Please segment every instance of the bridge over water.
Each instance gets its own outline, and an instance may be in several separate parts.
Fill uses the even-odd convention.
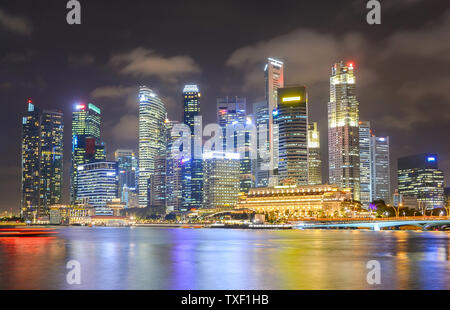
[[[399,228],[405,226],[414,226],[424,230],[437,229],[441,230],[450,229],[450,217],[429,217],[424,218],[400,218],[378,219],[361,219],[357,220],[353,219],[343,220],[321,221],[312,221],[298,222],[294,227],[298,229],[356,229],[360,228],[371,229],[377,231],[379,231],[385,228]]]

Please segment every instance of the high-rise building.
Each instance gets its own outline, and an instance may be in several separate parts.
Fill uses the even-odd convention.
[[[374,135],[372,135],[371,140],[371,152],[372,158],[371,162],[372,166],[371,171],[372,196],[372,200],[382,200],[388,203],[391,197],[390,170],[390,152],[389,137],[377,137]]]
[[[273,113],[277,108],[278,98],[278,89],[284,87],[284,63],[278,60],[269,57],[265,69],[266,98],[268,112],[269,122],[269,151],[271,160],[269,170],[269,182],[272,186],[277,184],[278,166],[278,131],[276,126],[274,126]]]
[[[155,172],[156,166],[155,162],[156,158],[166,151],[165,136],[165,128],[164,124],[166,113],[164,104],[158,95],[152,90],[145,86],[141,86],[139,90],[139,161],[138,182],[139,204],[141,208],[149,207],[148,195],[150,178]]]
[[[49,206],[61,203],[62,195],[63,167],[63,114],[59,112],[46,110],[42,111],[35,107],[31,100],[28,100],[28,114],[23,118],[22,127],[22,205],[24,216],[28,218],[34,213],[37,217],[48,215]]]
[[[116,162],[108,162],[97,162],[80,165],[78,166],[77,199],[77,204],[87,204],[96,208],[105,208],[108,202],[109,202],[116,198],[118,194],[118,171]]]
[[[422,154],[405,157],[398,159],[398,192],[405,197],[415,197],[421,208],[423,206],[429,209],[442,207],[444,204],[444,176],[443,171],[438,169],[438,156],[434,154],[425,153],[427,154]]]
[[[252,173],[255,177],[255,187],[267,187],[269,184],[269,175],[270,177],[269,168],[269,161],[265,159],[263,154],[270,156],[269,150],[270,146],[269,133],[269,112],[267,102],[258,102],[253,105],[253,112],[255,125],[257,129],[257,159],[253,161],[252,169]],[[264,167],[265,164],[267,168]]]
[[[251,127],[253,126],[251,117],[246,114],[246,99],[237,97],[231,98],[227,97],[217,99],[217,112],[218,124],[223,128],[224,146],[223,152],[232,152],[241,154],[240,163],[240,192],[247,192],[252,187],[253,183],[251,153],[250,147],[251,141]],[[235,130],[233,137],[233,145],[227,145],[226,128],[233,126]]]
[[[192,136],[191,159],[184,161],[182,170],[183,178],[183,208],[187,209],[192,208],[198,208],[202,206],[203,200],[203,160],[200,158],[195,158],[195,145],[194,141],[195,129],[199,124],[195,123],[197,116],[200,116],[200,104],[201,94],[197,85],[186,85],[183,90],[184,115],[183,120],[184,124],[188,125],[191,131]]]
[[[167,199],[166,204],[168,212],[175,211],[181,211],[182,209],[183,194],[182,189],[183,182],[182,171],[182,159],[178,158],[172,152],[173,143],[182,136],[180,134],[176,134],[172,135],[172,129],[180,122],[174,121],[166,120],[167,147],[166,160],[166,195]]]
[[[273,114],[275,123],[278,125],[279,135],[278,148],[279,146],[278,156],[279,160],[278,165],[278,178],[280,183],[287,182],[298,185],[308,185],[308,96],[305,87],[300,87],[278,88],[278,107]]]
[[[368,207],[373,200],[372,195],[372,153],[372,149],[371,144],[372,138],[370,122],[364,121],[360,121],[359,124],[359,134],[360,156],[360,201],[364,207]]]
[[[119,176],[118,187],[118,195],[122,198],[123,189],[125,186],[129,189],[136,189],[137,168],[137,159],[135,154],[133,150],[119,149],[114,152],[115,160],[118,165]]]
[[[90,104],[80,104],[76,105],[72,115],[72,155],[71,178],[71,188],[70,193],[71,203],[74,204],[77,199],[78,166],[89,163],[106,160],[106,152],[104,143],[101,140],[100,129],[101,121],[101,110],[94,105],[89,103]]]
[[[149,195],[148,200],[151,213],[154,215],[162,216],[166,214],[166,158],[165,153],[156,156],[155,161],[155,171],[151,176],[149,180]]]
[[[330,101],[328,105],[328,128],[329,162],[329,183],[337,185],[341,188],[351,188],[353,193],[353,199],[359,201],[360,199],[360,161],[359,138],[359,104],[356,98],[356,81],[354,71],[354,65],[351,63],[345,64],[341,62],[335,64],[332,69],[332,74],[330,80]]]
[[[309,123],[308,136],[308,185],[319,185],[323,184],[322,177],[322,165],[320,143],[320,133],[318,129],[318,124],[315,122]]]
[[[209,209],[224,208],[231,208],[235,207],[238,201],[238,197],[240,184],[240,171],[239,154],[235,153],[217,152],[204,153],[204,195],[203,208]]]

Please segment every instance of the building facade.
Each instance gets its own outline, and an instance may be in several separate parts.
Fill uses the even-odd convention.
[[[30,218],[33,213],[38,217],[49,215],[49,206],[61,203],[62,197],[63,167],[63,133],[64,129],[63,120],[63,115],[61,112],[46,110],[41,111],[29,99],[28,104],[28,111],[22,122],[22,168],[21,205],[26,217]]]
[[[320,143],[320,134],[317,122],[312,122],[314,123],[309,123],[308,128],[309,126],[308,133],[308,185],[319,185],[323,184],[322,175],[322,165]]]
[[[160,97],[152,90],[144,85],[139,88],[139,155],[138,188],[139,204],[141,208],[149,207],[148,193],[149,189],[148,186],[152,175],[155,174],[156,168],[155,159],[162,154],[166,152],[165,134],[165,127],[164,123],[166,118],[166,112],[164,104]]]
[[[370,122],[365,121],[361,121],[359,124],[359,134],[360,156],[360,201],[364,207],[368,208],[370,204],[373,200],[372,195],[372,146],[371,148],[372,136]]]
[[[204,195],[203,208],[207,209],[228,208],[232,208],[236,206],[238,200],[238,196],[240,188],[240,163],[238,154],[234,153],[216,152],[204,153]]]
[[[106,208],[107,203],[118,197],[118,171],[116,162],[108,162],[96,162],[78,166],[78,172],[77,205],[89,205],[97,209],[102,208]]]
[[[278,177],[280,184],[287,181],[297,185],[308,185],[308,95],[305,87],[300,87],[278,88],[278,107],[273,114],[274,118],[274,122],[278,125],[279,136],[278,141]]]
[[[72,154],[71,177],[71,183],[70,196],[71,204],[74,204],[78,197],[77,198],[78,167],[81,165],[97,161],[102,161],[106,160],[106,152],[104,143],[101,140],[101,110],[93,104],[77,104],[72,114]]]
[[[390,200],[391,194],[390,169],[390,141],[389,137],[378,137],[372,134],[371,139],[371,152],[372,158],[371,162],[372,166],[371,171],[371,185],[372,201],[377,200],[382,200],[389,204]]]
[[[183,191],[182,159],[179,158],[172,153],[172,148],[175,141],[182,136],[178,133],[171,134],[175,125],[179,124],[179,121],[174,121],[166,120],[166,133],[167,137],[166,139],[167,143],[166,164],[166,195],[167,199],[166,204],[167,210],[168,212],[177,211],[182,211]]]
[[[186,85],[183,90],[184,115],[183,120],[184,124],[188,125],[191,131],[192,137],[191,142],[192,148],[191,159],[184,161],[182,170],[183,176],[183,208],[188,209],[201,207],[203,203],[203,159],[194,157],[195,128],[201,124],[196,124],[196,117],[200,116],[200,105],[201,93],[197,85]]]
[[[330,81],[330,101],[328,105],[328,134],[329,156],[329,183],[334,184],[341,188],[351,188],[353,193],[354,200],[360,201],[360,161],[359,138],[359,104],[356,98],[356,80],[354,72],[354,67],[352,63],[346,64],[340,62],[333,65]]]
[[[438,169],[438,155],[426,153],[400,158],[398,160],[398,192],[404,197],[412,197],[416,198],[420,208],[424,207],[428,209],[438,208],[444,206],[444,176],[443,171]]]
[[[119,149],[114,152],[114,158],[118,165],[119,176],[118,187],[118,197],[122,197],[124,188],[125,186],[129,189],[136,189],[138,164],[137,158],[133,150]]]
[[[267,187],[269,183],[269,175],[270,177],[269,168],[269,158],[270,154],[269,151],[270,147],[269,132],[269,113],[267,101],[260,102],[254,103],[253,108],[253,114],[254,124],[257,129],[257,156],[256,160],[253,160],[252,167],[252,173],[255,177],[255,187]]]

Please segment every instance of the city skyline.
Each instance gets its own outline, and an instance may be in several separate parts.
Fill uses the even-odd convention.
[[[4,121],[4,134],[12,131],[11,138],[1,135],[7,145],[13,145],[16,151],[8,151],[2,169],[7,172],[8,180],[20,179],[20,164],[16,161],[20,157],[16,150],[20,147],[20,119],[25,113],[25,101],[30,97],[41,109],[63,109],[65,124],[70,124],[71,112],[76,102],[91,103],[99,106],[104,114],[102,120],[106,136],[101,138],[106,142],[109,160],[117,148],[132,148],[137,153],[136,139],[131,139],[135,118],[135,109],[130,100],[139,85],[145,84],[152,88],[157,87],[162,97],[167,96],[169,119],[180,120],[181,101],[180,94],[184,84],[194,83],[200,86],[204,95],[202,102],[203,117],[207,119],[214,120],[215,99],[226,96],[246,97],[249,107],[264,97],[262,71],[265,59],[258,55],[251,61],[252,67],[242,74],[225,66],[228,78],[223,80],[239,77],[240,84],[209,82],[216,79],[215,72],[220,72],[220,66],[226,63],[236,67],[246,58],[245,51],[238,52],[229,52],[230,56],[209,57],[213,65],[193,65],[201,62],[200,55],[186,56],[194,61],[182,78],[170,70],[155,80],[154,73],[144,72],[127,75],[125,68],[128,60],[135,61],[146,60],[155,56],[149,50],[153,44],[147,45],[142,42],[145,47],[133,49],[132,44],[128,45],[134,58],[125,57],[126,50],[113,56],[95,49],[89,52],[67,53],[67,62],[72,61],[70,65],[65,66],[73,76],[61,90],[55,90],[62,84],[47,76],[36,80],[19,93],[14,90],[18,81],[16,73],[11,86],[4,87],[8,81],[2,81],[2,104],[12,103],[14,116]],[[361,110],[361,119],[370,120],[377,134],[391,137],[392,153],[391,165],[395,165],[397,158],[408,155],[430,152],[439,154],[442,159],[440,166],[446,173],[447,182],[450,165],[448,146],[438,142],[444,138],[449,121],[444,116],[434,115],[440,122],[429,120],[432,108],[422,111],[405,112],[405,100],[400,100],[398,106],[393,106],[397,94],[393,89],[386,91],[386,85],[379,81],[373,81],[384,71],[373,71],[372,59],[363,58],[364,52],[347,52],[339,54],[329,63],[325,63],[328,68],[342,57],[346,61],[353,61],[358,71],[358,83],[357,96]],[[295,72],[293,77],[288,78],[288,82],[305,84],[308,88],[312,110],[311,120],[319,123],[322,146],[322,160],[327,159],[326,142],[327,127],[323,125],[327,101],[327,92],[323,93],[324,87],[320,84],[327,83],[328,73],[323,75],[323,69],[312,70],[288,52],[278,51],[274,53],[266,52],[273,39],[290,33],[296,30],[281,30],[266,36],[258,35],[254,38],[242,39],[232,48],[237,51],[242,47],[255,44],[258,40],[267,41],[263,47],[265,57],[272,57],[282,59],[288,68],[287,74],[304,65],[304,75]],[[18,208],[20,198],[18,180],[7,184],[7,178],[3,175],[1,190],[17,194],[2,198],[1,209]],[[109,59],[112,67],[118,66],[118,78],[109,78],[96,73],[97,79],[84,82],[81,72],[96,71],[99,64]],[[28,68],[23,67],[28,63],[34,64],[36,55],[31,53],[27,62],[23,63],[24,58],[14,60],[12,54],[24,55],[19,43],[16,52],[2,48],[5,61],[13,61],[4,65],[13,68],[21,67],[23,72],[28,72]],[[66,125],[64,164],[65,169],[63,201],[67,202],[68,196],[67,189],[69,184],[67,170],[70,165],[70,149],[67,136],[70,135]],[[419,99],[436,108],[448,102],[428,85],[423,85],[429,91],[433,99],[433,104],[425,99]],[[436,25],[428,27],[430,32],[444,26],[447,20],[444,13],[439,14],[435,12],[429,14],[437,18]],[[258,90],[243,90],[241,86],[251,87],[253,70],[257,67],[260,73]],[[179,54],[169,50],[161,52],[154,46],[157,60],[164,61]],[[395,61],[385,61],[394,65],[390,69],[397,72],[396,76],[401,77],[405,71],[395,67]],[[12,4],[4,10],[20,13]],[[2,30],[2,35],[11,38],[17,35]],[[318,32],[310,37],[311,43],[320,36]],[[424,121],[417,120],[419,112],[423,112]],[[381,112],[383,107],[389,107],[389,114]],[[328,55],[323,55],[323,62],[329,62]],[[374,98],[368,99],[374,92],[378,85]],[[40,35],[38,30],[29,36]],[[167,82],[171,91],[165,90]],[[94,53],[93,60],[88,56]],[[323,166],[328,167],[327,163],[323,161]],[[39,89],[34,83],[41,84]],[[45,65],[45,59],[39,66]],[[203,67],[201,74],[198,67]],[[428,15],[426,20],[433,19]],[[190,54],[188,47],[185,53]],[[396,183],[393,175],[392,183]],[[324,179],[328,180],[325,172]]]

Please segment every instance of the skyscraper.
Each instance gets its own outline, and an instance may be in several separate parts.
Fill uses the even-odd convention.
[[[137,159],[135,154],[133,150],[117,149],[114,154],[115,156],[115,160],[118,165],[119,178],[118,183],[118,197],[122,198],[123,189],[126,187],[129,189],[136,189],[137,168]]]
[[[444,205],[444,176],[443,171],[438,169],[438,155],[426,153],[424,154],[414,155],[398,159],[398,192],[404,197],[413,197],[417,199],[418,203],[429,209],[441,207]]]
[[[314,123],[309,123],[308,136],[308,185],[319,185],[323,184],[322,177],[322,165],[320,145],[320,134],[317,123],[313,122]]]
[[[330,101],[328,105],[328,127],[329,163],[329,183],[337,185],[341,188],[351,188],[353,193],[353,200],[360,200],[360,161],[359,138],[359,104],[356,98],[356,81],[354,73],[354,67],[352,63],[345,64],[341,61],[333,66],[330,81]]]
[[[273,113],[277,108],[278,98],[278,89],[284,87],[284,63],[278,60],[272,58],[268,58],[268,61],[265,67],[266,98],[269,120],[268,124],[269,128],[268,130],[269,138],[269,151],[271,160],[269,167],[269,183],[274,186],[277,183],[278,167],[278,131],[276,126],[274,126]]]
[[[191,160],[183,162],[183,208],[198,208],[202,206],[203,200],[203,160],[200,158],[195,158],[194,153],[195,149],[194,144],[194,137],[196,124],[195,121],[195,117],[200,115],[200,102],[201,94],[197,85],[185,85],[183,92],[184,114],[183,120],[184,124],[188,125],[191,131],[192,137]]]
[[[231,208],[235,207],[237,203],[240,184],[240,171],[239,154],[235,153],[217,152],[204,153],[204,195],[203,208],[209,209],[218,208]]]
[[[278,166],[278,177],[280,183],[288,181],[293,184],[300,185],[308,185],[308,96],[305,87],[299,86],[298,87],[278,88],[278,107],[275,113],[273,113],[275,122],[278,126],[279,131],[278,154],[279,161]]]
[[[253,105],[254,122],[257,129],[257,133],[258,137],[257,142],[257,159],[253,161],[252,169],[252,173],[255,177],[255,187],[267,187],[269,183],[269,168],[265,169],[263,165],[268,165],[268,161],[263,158],[262,154],[265,153],[270,156],[269,152],[270,144],[268,127],[269,129],[269,114],[268,109],[267,102],[263,102],[258,102]]]
[[[139,90],[139,168],[138,181],[139,203],[140,207],[144,208],[149,206],[148,195],[150,180],[151,176],[155,173],[156,166],[155,161],[157,157],[166,152],[165,135],[165,128],[164,124],[166,113],[164,104],[158,95],[152,90],[145,86],[141,86]]]
[[[372,142],[370,122],[365,121],[361,121],[359,124],[359,134],[360,156],[360,200],[363,206],[367,208],[373,200],[372,195],[372,159],[373,161],[371,142]]]
[[[246,99],[237,97],[231,98],[227,97],[217,99],[217,112],[218,124],[224,129],[224,152],[232,152],[241,154],[240,163],[240,192],[247,192],[253,186],[252,165],[250,154],[251,132],[252,120],[250,116],[247,116],[246,109]],[[235,132],[233,139],[234,143],[230,147],[226,142],[226,128],[229,126],[234,126]]]
[[[175,125],[180,123],[175,121],[166,120],[167,149],[166,162],[166,194],[167,200],[166,204],[167,208],[167,211],[181,211],[182,209],[183,194],[182,189],[183,180],[182,173],[182,159],[176,157],[172,152],[172,148],[173,144],[176,140],[180,138],[181,134],[176,134],[172,135],[172,130]]]
[[[98,208],[102,208],[106,207],[107,203],[118,197],[118,177],[117,162],[108,162],[96,162],[77,166],[78,171],[77,194],[77,204],[88,204],[93,207]]]
[[[77,182],[78,166],[81,165],[97,161],[102,161],[106,159],[106,152],[104,144],[100,139],[100,134],[101,130],[100,126],[101,120],[101,110],[93,104],[77,104],[73,112],[72,119],[72,155],[71,178],[71,189],[70,193],[71,203],[74,204],[77,199]]]
[[[63,165],[63,114],[59,112],[46,110],[42,111],[35,107],[31,100],[28,100],[28,114],[23,118],[22,127],[22,205],[25,217],[30,218],[35,211],[37,217],[48,215],[48,207],[52,205],[61,203],[62,195]]]
[[[390,170],[390,150],[389,137],[378,137],[372,134],[371,141],[371,152],[372,158],[371,162],[372,166],[371,172],[372,172],[371,180],[372,186],[372,200],[383,200],[387,203],[389,202],[391,197]]]

